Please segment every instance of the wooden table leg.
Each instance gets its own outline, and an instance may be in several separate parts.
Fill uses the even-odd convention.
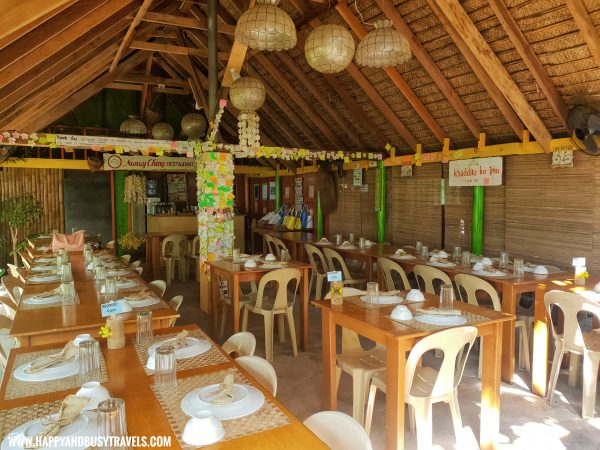
[[[145,255],[146,265],[145,270],[147,273],[154,274],[153,265],[153,254],[152,241],[152,237],[148,235],[146,235],[146,257]]]
[[[325,308],[320,311],[322,311],[322,337],[324,378],[323,401],[323,409],[335,411],[337,407],[336,364],[336,330],[332,312]]]
[[[403,341],[389,336],[386,339],[387,360],[386,365],[386,387],[387,391],[386,396],[386,449],[404,449],[404,404],[405,374],[404,369],[406,362],[406,349]]]
[[[301,349],[304,351],[308,351],[308,320],[309,298],[308,286],[309,272],[309,268],[303,268],[302,271],[302,299],[301,322],[301,332],[302,334],[300,342],[301,342]]]
[[[502,345],[503,343],[502,354],[502,381],[512,384],[514,372],[515,358],[515,321],[508,321],[504,323]],[[515,293],[514,285],[507,283],[502,285],[502,311],[509,314],[516,316],[516,306],[519,300],[519,294]]]
[[[480,423],[480,447],[482,450],[491,449],[495,449],[499,432],[500,396],[500,388],[501,382],[500,378],[503,361],[502,343],[503,339],[503,328],[502,324],[497,323],[490,325],[492,332],[482,337],[483,352],[482,375],[481,379],[482,385]],[[514,321],[511,321],[514,326]]]
[[[157,236],[152,236],[152,254],[153,262],[152,260],[153,271],[152,271],[154,280],[160,279],[160,238]]]
[[[535,295],[534,315],[533,338],[533,358],[531,371],[532,379],[532,391],[537,394],[543,397],[546,395],[548,376],[547,370],[548,352],[549,326],[549,321],[544,302],[544,296],[546,291],[545,286],[541,285],[536,288]]]
[[[233,332],[234,334],[240,331],[240,325],[239,321],[240,317],[239,298],[239,293],[240,287],[238,274],[233,274],[233,276],[230,280],[230,289],[233,289],[232,301],[233,317]]]
[[[219,285],[219,277],[216,272],[215,268],[211,268],[210,281],[210,291],[211,295],[210,302],[210,312],[211,335],[214,339],[217,335],[217,321],[218,313]]]

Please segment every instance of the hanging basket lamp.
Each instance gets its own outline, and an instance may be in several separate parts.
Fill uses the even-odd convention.
[[[367,34],[358,44],[355,58],[357,63],[362,66],[377,68],[393,67],[409,60],[412,56],[409,44],[406,38],[399,32],[391,26],[391,22],[387,20],[381,20],[374,23],[375,29]]]
[[[134,115],[130,115],[128,119],[123,122],[120,126],[120,133],[125,135],[132,136],[138,136],[147,135],[147,128],[144,122],[140,120]]]
[[[314,69],[322,73],[337,73],[343,71],[351,62],[355,53],[355,44],[352,35],[349,30],[340,25],[332,24],[325,24],[317,27],[308,35],[305,46],[305,57],[309,65]]]
[[[264,85],[260,80],[250,77],[240,77],[235,80],[230,89],[229,95],[232,103],[240,112],[238,119],[238,129],[239,145],[246,147],[256,147],[260,145],[259,124],[260,119],[256,112],[264,103],[266,96]]]
[[[191,140],[198,140],[202,138],[206,134],[207,126],[207,122],[204,116],[199,113],[195,112],[186,114],[182,119],[181,124],[181,134]]]
[[[253,49],[272,51],[288,50],[296,46],[297,41],[296,28],[291,18],[285,11],[278,7],[279,0],[256,0],[256,6],[245,11],[238,20],[235,31],[235,40]]]
[[[164,122],[158,122],[153,125],[151,132],[154,139],[161,140],[171,140],[174,135],[174,130],[172,126],[168,123]]]

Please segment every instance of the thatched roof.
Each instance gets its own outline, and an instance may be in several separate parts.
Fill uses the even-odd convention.
[[[577,104],[600,105],[600,3],[593,0],[461,0],[458,18],[449,13],[459,0],[282,0],[280,6],[292,16],[298,29],[298,46],[287,52],[247,52],[241,72],[263,79],[267,90],[267,100],[260,112],[263,144],[317,149],[380,150],[388,142],[400,151],[412,152],[417,142],[427,150],[441,150],[445,138],[449,138],[451,148],[474,146],[484,132],[488,143],[513,142],[523,138],[521,130],[528,128],[534,138],[566,136],[565,120],[568,108]],[[207,96],[206,0],[183,1],[159,0],[49,0],[42,5],[34,0],[10,0],[0,28],[0,129],[35,131],[45,128],[105,87],[142,90],[144,98],[154,89],[201,100]],[[303,44],[310,30],[320,23],[338,23],[359,34],[378,18],[385,18],[383,12],[411,41],[413,56],[408,62],[388,71],[358,67],[355,63],[342,73],[326,76],[311,69],[305,61]],[[220,32],[218,36],[220,77],[226,73],[236,20],[248,6],[248,1],[220,0],[218,9]],[[229,108],[222,124],[225,139],[236,139],[235,109]],[[492,48],[486,57],[473,53],[473,46]],[[192,49],[189,56],[180,54],[183,48]]]

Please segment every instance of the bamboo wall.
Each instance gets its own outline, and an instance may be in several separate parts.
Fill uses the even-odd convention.
[[[63,230],[64,222],[63,179],[63,170],[51,169],[21,169],[3,168],[0,172],[0,198],[4,199],[16,196],[32,195],[41,203],[44,210],[44,215],[40,221],[26,231],[26,233],[45,232],[55,229]],[[6,262],[11,262],[12,258],[9,254],[11,250],[10,232],[3,223],[0,227],[0,232],[6,242],[0,249],[0,263],[3,267]],[[24,239],[24,234],[19,237]]]

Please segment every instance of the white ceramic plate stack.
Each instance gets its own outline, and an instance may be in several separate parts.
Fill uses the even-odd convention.
[[[79,372],[78,356],[75,356],[67,361],[62,362],[34,373],[28,373],[24,371],[30,366],[31,362],[26,363],[16,368],[13,375],[17,379],[22,381],[41,382],[59,379],[75,375]]]
[[[43,272],[48,272],[48,271],[56,269],[56,266],[52,265],[35,265],[30,268],[32,273]]]
[[[260,269],[280,269],[286,267],[286,266],[280,263],[274,262],[268,262],[259,266]]]
[[[330,241],[325,238],[323,238],[317,242],[317,244],[324,245],[334,245],[334,243]]]
[[[391,258],[399,260],[411,260],[416,259],[416,256],[407,253],[405,254],[397,254],[393,253],[395,254],[390,255]]]
[[[191,416],[199,410],[210,410],[219,420],[232,420],[252,414],[263,406],[265,398],[262,392],[258,389],[250,385],[234,384],[233,389],[233,401],[225,405],[217,405],[210,403],[210,396],[220,389],[220,384],[215,384],[196,389],[190,392],[182,399],[181,408],[184,413]]]
[[[459,315],[451,315],[443,316],[445,315],[423,314],[418,314],[414,317],[417,321],[428,324],[444,326],[445,325],[451,326],[458,325],[464,325],[467,321],[466,317]]]
[[[506,276],[506,273],[502,271],[498,270],[494,270],[494,272],[491,272],[483,270],[473,270],[472,274],[479,276],[498,277],[502,277]]]
[[[384,305],[393,305],[401,303],[404,299],[400,296],[394,295],[379,295],[379,304]],[[369,302],[369,297],[368,295],[364,295],[359,298],[364,302],[367,303]]]
[[[42,305],[55,303],[62,302],[62,294],[58,293],[47,297],[37,297],[33,295],[23,298],[22,302],[25,304],[36,305]]]
[[[452,268],[456,267],[456,264],[452,262],[450,262],[444,263],[435,261],[430,261],[426,264],[434,267],[447,268]]]
[[[60,281],[60,275],[58,274],[53,274],[51,275],[45,275],[41,276],[37,275],[32,275],[32,276],[28,278],[28,282],[31,283],[35,283],[40,284],[57,282]]]

